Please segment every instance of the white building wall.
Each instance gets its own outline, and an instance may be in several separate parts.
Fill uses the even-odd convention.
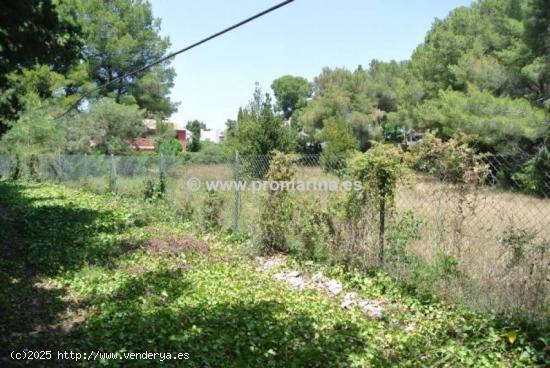
[[[201,140],[204,141],[209,141],[213,143],[220,143],[220,137],[223,133],[223,130],[215,129],[209,129],[205,130],[201,130]]]

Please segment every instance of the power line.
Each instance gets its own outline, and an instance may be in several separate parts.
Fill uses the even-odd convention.
[[[56,119],[63,117],[80,104],[80,102],[94,93],[108,86],[113,83],[117,82],[142,71],[150,68],[178,55],[194,48],[213,39],[242,26],[273,11],[285,6],[294,1],[295,0],[287,0],[278,4],[252,16],[242,21],[220,31],[188,46],[165,56],[133,71],[127,73],[93,89],[87,92],[68,108],[63,114],[59,115]]]

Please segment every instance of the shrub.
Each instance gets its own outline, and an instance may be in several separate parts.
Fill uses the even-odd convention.
[[[463,135],[452,138],[447,141],[442,140],[431,133],[427,133],[411,150],[414,167],[419,170],[427,172],[436,176],[441,180],[454,184],[475,185],[482,183],[488,171],[488,166],[482,163],[482,155],[477,155],[473,149],[468,146],[468,137]]]
[[[456,197],[456,204],[452,232],[454,237],[452,245],[459,259],[461,258],[464,229],[464,224],[467,209],[474,212],[477,200],[469,200],[469,194],[475,194],[477,189],[482,185],[489,172],[489,166],[482,161],[483,156],[476,154],[474,150],[468,146],[468,137],[463,135],[444,141],[429,133],[423,137],[423,139],[411,149],[413,165],[419,170],[424,171],[436,176],[440,180],[449,183],[451,187],[448,195]]]
[[[321,155],[321,164],[326,172],[331,172],[343,169],[346,162],[357,148],[358,144],[357,139],[355,138],[350,124],[342,118],[328,118],[324,123],[323,138],[325,142],[325,146]]]
[[[201,226],[205,231],[214,230],[220,230],[222,222],[221,219],[221,212],[223,204],[223,199],[217,191],[211,190],[207,190],[205,198],[203,204],[201,220]]]
[[[414,260],[411,254],[407,251],[407,247],[411,241],[421,239],[420,229],[425,225],[425,221],[415,216],[414,211],[408,211],[388,227],[387,244],[388,242],[388,262],[397,267],[411,264]]]
[[[459,279],[464,276],[463,272],[459,269],[459,260],[455,256],[439,252],[436,256],[435,264],[433,266],[433,276],[435,280],[440,278],[446,280]]]
[[[39,171],[39,166],[40,164],[38,155],[34,153],[26,154],[17,153],[7,157],[8,170],[7,177],[13,180],[21,179],[30,180],[35,180],[39,181],[41,179]]]
[[[230,162],[233,159],[228,149],[225,144],[221,143],[217,144],[207,141],[201,143],[202,147],[200,151],[196,152],[191,152],[187,151],[182,153],[181,155],[183,162],[201,164],[214,164]]]
[[[295,216],[295,220],[291,222],[293,228],[293,232],[296,236],[299,243],[299,252],[301,256],[305,258],[320,261],[328,259],[327,246],[329,231],[327,224],[327,219],[328,213],[319,204],[316,198],[306,198],[298,201]]]
[[[277,188],[270,186],[264,198],[260,213],[260,230],[261,242],[264,250],[268,252],[273,251],[289,251],[288,237],[292,212],[292,205],[287,188],[283,186],[277,186]],[[292,155],[288,155],[277,151],[274,157],[270,164],[266,179],[271,182],[288,182],[293,179],[295,172]]]
[[[520,296],[521,303],[526,307],[528,311],[534,313],[544,310],[545,304],[548,309],[549,298],[548,296],[550,292],[548,282],[549,273],[547,265],[549,260],[547,255],[550,243],[550,240],[538,237],[536,232],[526,229],[516,227],[512,225],[502,236],[501,243],[506,264],[505,276],[510,277],[509,287],[516,291]]]
[[[171,138],[157,143],[157,145],[156,149],[158,153],[164,154],[169,156],[173,156],[178,155],[181,151],[182,153],[182,146],[180,142],[175,138]]]
[[[189,200],[184,200],[180,206],[176,209],[176,215],[184,221],[191,221],[193,220],[193,216],[195,213],[195,208],[194,208]]]
[[[155,200],[164,198],[166,193],[166,181],[164,173],[161,171],[157,180],[147,179],[144,184],[143,196],[145,200]]]
[[[546,147],[541,147],[534,157],[525,163],[519,172],[513,174],[512,179],[518,183],[523,192],[536,195],[543,197],[550,197],[550,150]]]
[[[350,162],[350,171],[352,179],[358,181],[362,184],[362,190],[349,192],[346,204],[347,215],[352,219],[357,219],[363,216],[365,210],[370,211],[374,222],[378,216],[378,242],[379,246],[378,261],[380,267],[384,267],[386,237],[385,232],[386,215],[392,211],[394,204],[394,199],[398,181],[404,177],[408,172],[404,154],[398,146],[387,144],[374,143],[373,147],[363,154],[356,155]]]

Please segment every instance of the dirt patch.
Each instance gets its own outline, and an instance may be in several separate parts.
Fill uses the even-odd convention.
[[[193,237],[187,236],[183,237],[179,237],[171,235],[150,239],[143,244],[142,247],[147,253],[152,255],[175,254],[185,252],[192,252],[206,254],[210,251],[210,247],[205,243]]]

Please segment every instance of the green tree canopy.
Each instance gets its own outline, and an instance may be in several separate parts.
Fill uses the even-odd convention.
[[[550,2],[543,0],[531,0],[527,13],[525,23],[526,27],[525,40],[530,49],[532,55],[534,59],[530,64],[524,67],[523,72],[531,82],[533,84],[540,102],[546,101],[550,100]]]
[[[330,117],[325,121],[325,125],[322,136],[324,144],[322,155],[322,163],[325,168],[329,170],[336,169],[340,169],[339,164],[346,158],[350,157],[351,153],[358,148],[358,142],[353,133],[351,127],[344,119],[336,117]]]
[[[450,88],[464,91],[467,87],[467,82],[475,84],[479,89],[487,89],[498,96],[528,97],[532,102],[542,97],[546,89],[541,83],[545,76],[539,54],[534,51],[542,44],[539,39],[544,39],[544,13],[545,1],[491,0],[480,0],[467,7],[460,7],[454,10],[445,19],[436,21],[426,36],[425,41],[413,53],[409,67],[417,79],[422,82],[429,98],[437,97],[439,90]]]
[[[201,130],[207,129],[204,123],[197,120],[192,120],[194,121],[190,121],[186,124],[186,128],[191,134],[191,140],[188,145],[187,150],[191,152],[198,152],[202,146],[200,141],[201,137]]]
[[[277,102],[277,109],[283,112],[285,119],[289,119],[295,110],[305,107],[308,98],[311,97],[312,91],[312,87],[306,78],[288,75],[286,75],[272,81],[271,87]]]
[[[160,26],[160,19],[153,17],[150,3],[142,0],[67,0],[64,7],[65,11],[77,11],[77,23],[81,26],[84,36],[83,58],[86,63],[90,80],[99,85],[106,83],[144,66],[165,55],[170,45],[169,38],[159,36]],[[112,98],[118,103],[136,103],[150,115],[168,116],[177,109],[168,96],[175,74],[174,70],[166,62],[132,76],[127,77],[110,85],[98,93],[104,96]]]
[[[65,144],[65,132],[63,128],[64,121],[54,119],[52,115],[59,113],[59,109],[43,100],[35,93],[30,93],[21,97],[24,110],[17,119],[9,123],[10,128],[2,137],[0,143],[1,152],[16,153],[24,153],[28,154],[33,153],[62,152]]]
[[[293,150],[295,146],[296,137],[290,129],[283,124],[283,120],[281,116],[275,114],[269,94],[263,94],[257,83],[252,99],[245,108],[241,108],[236,121],[232,122],[228,125],[228,143],[231,148],[245,155],[257,155],[268,154],[275,150],[283,152],[289,152]]]
[[[440,91],[438,98],[427,101],[416,110],[417,125],[425,130],[436,129],[443,138],[449,138],[459,132],[473,136],[483,150],[495,152],[505,152],[512,148],[513,144],[522,145],[523,149],[527,150],[547,133],[547,122],[545,114],[542,110],[532,107],[526,99],[514,99],[507,97],[497,97],[487,92],[471,88],[466,93],[458,91]]]
[[[68,120],[66,127],[67,150],[70,152],[85,152],[95,150],[105,153],[120,154],[129,152],[131,148],[130,144],[130,140],[139,136],[146,130],[143,124],[143,116],[144,112],[136,105],[124,105],[116,103],[113,99],[105,98],[91,104],[87,111],[81,113]]]
[[[29,101],[22,101],[22,93],[13,93],[14,81],[22,72],[39,64],[45,64],[50,72],[65,73],[77,59],[80,49],[79,28],[68,14],[64,16],[60,15],[55,1],[47,0],[38,0],[36,1],[8,1],[3,3],[0,15],[0,135],[7,129],[7,121],[16,119],[18,113]]]
[[[367,148],[369,141],[379,129],[378,119],[384,114],[377,107],[377,102],[372,83],[367,72],[359,66],[354,72],[344,69],[332,69],[326,68],[314,79],[314,97],[305,108],[301,110],[298,116],[298,121],[303,130],[310,138],[309,144],[322,141],[323,137],[323,131],[326,121],[331,118],[341,120],[348,124],[358,138],[362,149]]]

